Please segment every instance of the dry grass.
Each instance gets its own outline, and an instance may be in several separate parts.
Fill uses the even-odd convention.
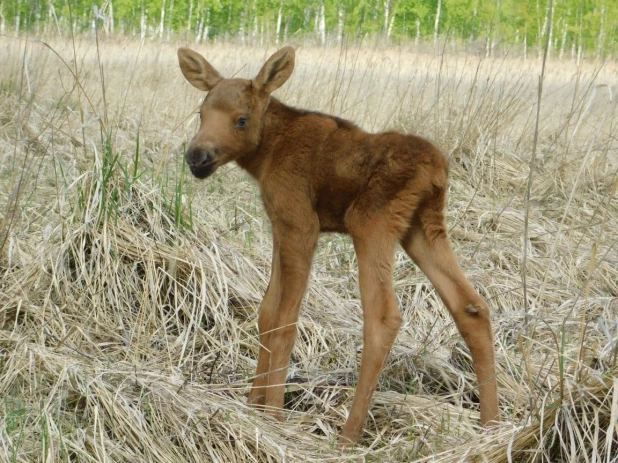
[[[256,310],[269,276],[270,236],[256,188],[238,168],[230,166],[203,183],[188,178],[182,164],[183,147],[196,128],[195,113],[201,95],[182,80],[172,45],[105,42],[52,43],[51,47],[2,37],[0,41],[0,221],[0,460],[15,461],[368,461],[613,462],[618,454],[618,237],[618,155],[615,65],[589,62],[578,69],[571,62],[548,62],[539,133],[538,164],[534,166],[528,243],[523,243],[525,198],[533,136],[539,62],[516,59],[486,60],[477,56],[422,55],[406,49],[298,50],[296,74],[277,95],[290,104],[330,112],[354,120],[369,131],[393,128],[431,137],[451,159],[449,219],[454,246],[467,275],[493,307],[503,425],[488,433],[479,429],[475,379],[466,348],[428,280],[401,253],[395,269],[396,292],[406,321],[382,375],[360,446],[343,454],[332,447],[350,405],[359,364],[362,340],[355,259],[349,239],[334,235],[323,236],[299,326],[299,338],[293,354],[285,424],[276,422],[244,404],[258,349]],[[221,44],[200,50],[225,74],[253,75],[272,49],[253,49]],[[522,298],[523,245],[527,247],[527,305]]]

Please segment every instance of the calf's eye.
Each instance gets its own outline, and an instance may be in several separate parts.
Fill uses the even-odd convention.
[[[244,128],[246,126],[247,122],[247,118],[243,117],[241,117],[237,120],[236,125],[236,127],[240,128]]]

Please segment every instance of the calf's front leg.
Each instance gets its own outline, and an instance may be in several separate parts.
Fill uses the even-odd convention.
[[[280,419],[284,401],[285,383],[291,354],[295,341],[300,305],[306,289],[311,267],[311,262],[318,238],[319,224],[316,217],[311,223],[296,227],[287,226],[285,230],[274,230],[279,244],[278,249],[280,296],[276,308],[269,316],[270,323],[264,326],[269,329],[268,334],[269,361],[268,372],[264,393],[264,406],[272,415]]]
[[[277,308],[281,299],[281,274],[279,258],[279,252],[277,243],[274,239],[273,246],[273,252],[270,282],[259,308],[258,320],[259,338],[260,344],[257,368],[251,389],[248,398],[248,403],[256,405],[264,405],[266,393],[266,387],[268,383],[268,375],[270,362],[271,344],[270,340]]]

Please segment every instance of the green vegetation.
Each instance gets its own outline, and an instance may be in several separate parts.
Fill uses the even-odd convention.
[[[5,0],[0,2],[0,30],[28,31],[36,34],[42,31],[66,30],[69,25],[78,31],[86,31],[97,26],[105,31],[128,35],[163,39],[178,34],[192,36],[198,41],[236,38],[243,42],[288,41],[293,38],[312,38],[322,44],[379,36],[391,40],[413,39],[418,42],[447,37],[489,51],[498,45],[517,48],[527,53],[529,49],[539,50],[549,32],[552,53],[579,55],[583,52],[602,54],[616,50],[618,38],[618,11],[615,0],[556,0],[550,28],[549,0],[247,0],[107,0],[99,4],[84,0]]]

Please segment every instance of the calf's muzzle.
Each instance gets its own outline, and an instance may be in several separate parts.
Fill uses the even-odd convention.
[[[201,145],[193,146],[189,146],[189,147],[185,154],[185,159],[193,175],[198,178],[202,179],[208,177],[214,170],[214,162],[217,152],[217,151],[212,145]]]

